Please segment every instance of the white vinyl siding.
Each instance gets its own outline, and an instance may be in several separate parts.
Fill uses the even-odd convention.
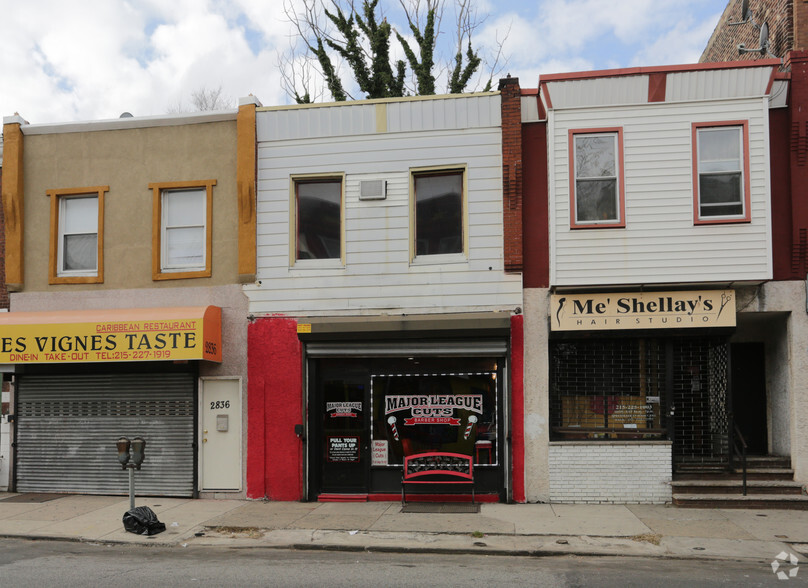
[[[551,200],[550,204],[551,284],[559,286],[760,280],[770,279],[772,275],[768,159],[768,104],[764,97],[734,100],[559,110],[551,111],[548,128]],[[694,225],[692,123],[719,121],[747,119],[749,126],[751,197],[751,219],[749,223],[726,225]],[[568,131],[573,128],[622,127],[625,182],[625,229],[613,231],[570,231],[569,164]]]
[[[257,245],[259,285],[246,287],[252,313],[277,312],[316,315],[455,312],[514,308],[521,305],[521,276],[504,274],[502,211],[501,143],[498,96],[488,95],[447,100],[416,100],[387,104],[386,132],[369,132],[364,123],[337,136],[330,134],[333,126],[315,113],[318,108],[296,110],[295,119],[304,131],[302,139],[274,140],[273,129],[286,126],[277,119],[284,111],[258,112],[258,170]],[[413,168],[465,169],[468,237],[468,255],[449,263],[410,263],[410,187]],[[308,174],[344,174],[345,240],[345,265],[339,268],[297,268],[289,265],[289,178]],[[386,180],[386,199],[360,201],[360,181]],[[427,121],[442,122],[450,102],[455,104],[455,120],[463,119],[465,128],[440,130],[407,130],[428,127]],[[375,113],[377,104],[346,107]],[[312,137],[312,128],[323,124],[322,136]],[[356,121],[368,120],[358,115]]]

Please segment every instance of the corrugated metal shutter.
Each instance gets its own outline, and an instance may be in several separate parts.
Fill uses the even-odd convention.
[[[16,442],[17,492],[70,492],[92,494],[128,494],[128,473],[118,464],[115,443],[120,436],[130,437],[141,436],[146,440],[146,456],[141,470],[134,473],[137,495],[191,497],[194,489],[194,376],[188,373],[141,374],[19,375],[17,381],[17,437]]]
[[[415,341],[383,342],[337,343],[315,342],[306,344],[306,352],[309,357],[377,357],[425,356],[447,357],[452,356],[483,357],[505,355],[507,351],[507,342],[503,340],[470,340],[468,341]]]

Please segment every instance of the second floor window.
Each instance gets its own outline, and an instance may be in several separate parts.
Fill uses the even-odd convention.
[[[98,265],[98,198],[94,194],[84,196],[66,197],[60,198],[60,220],[59,275],[95,275]]]
[[[464,179],[462,170],[450,170],[446,171],[418,173],[414,175],[415,207],[415,256],[443,254],[456,254],[464,252],[463,217],[463,189]]]
[[[212,228],[212,192],[215,180],[202,181],[157,183],[148,185],[154,192],[153,262],[153,280],[205,277],[211,276]]]
[[[696,205],[696,222],[733,222],[749,220],[748,205],[748,180],[744,154],[745,130],[744,125],[722,125],[708,126],[696,124],[694,128],[696,153],[694,157],[694,186]]]
[[[342,211],[342,178],[326,178],[314,180],[295,180],[295,191],[296,228],[295,233],[295,261],[310,259],[341,259],[342,231],[341,227]]]
[[[622,215],[622,144],[620,130],[605,132],[571,132],[572,178],[572,227],[601,226],[624,226]]]
[[[53,284],[64,283],[103,283],[103,237],[104,195],[109,189],[108,185],[89,188],[74,188],[62,190],[51,190],[47,192],[51,199],[51,243],[49,277],[49,282]]]
[[[162,228],[163,234],[162,267],[163,271],[176,271],[205,268],[205,245],[206,223],[205,189],[197,189],[167,190],[162,192]]]

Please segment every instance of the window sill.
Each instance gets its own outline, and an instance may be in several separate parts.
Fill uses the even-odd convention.
[[[597,229],[624,229],[626,226],[625,222],[619,221],[603,223],[579,224],[571,224],[570,229],[574,230]]]
[[[415,257],[410,263],[411,266],[426,266],[452,264],[468,263],[468,257],[463,253],[458,253],[456,254],[445,254],[423,255]]]
[[[190,271],[181,271],[171,272],[165,271],[154,274],[152,279],[156,281],[184,279],[201,278],[207,278],[211,277],[211,270],[192,270]]]
[[[746,217],[730,218],[712,218],[707,217],[701,218],[694,219],[695,226],[704,225],[733,224],[742,224],[751,222],[751,218]]]
[[[51,277],[49,280],[49,284],[88,284],[103,283],[103,276],[92,275],[94,276],[61,276]]]
[[[648,445],[672,445],[673,441],[662,439],[637,439],[633,440],[595,439],[589,439],[587,440],[556,440],[548,442],[550,446],[569,446],[592,445],[635,445],[639,444]]]
[[[338,258],[333,258],[331,259],[310,259],[298,260],[289,268],[292,270],[304,270],[341,269],[345,269],[345,266],[342,260]]]

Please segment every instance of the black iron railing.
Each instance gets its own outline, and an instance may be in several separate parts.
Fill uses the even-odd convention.
[[[740,430],[737,425],[733,423],[730,456],[730,470],[734,472],[735,466],[735,458],[739,457],[741,462],[742,474],[742,490],[743,496],[747,496],[747,444]]]

